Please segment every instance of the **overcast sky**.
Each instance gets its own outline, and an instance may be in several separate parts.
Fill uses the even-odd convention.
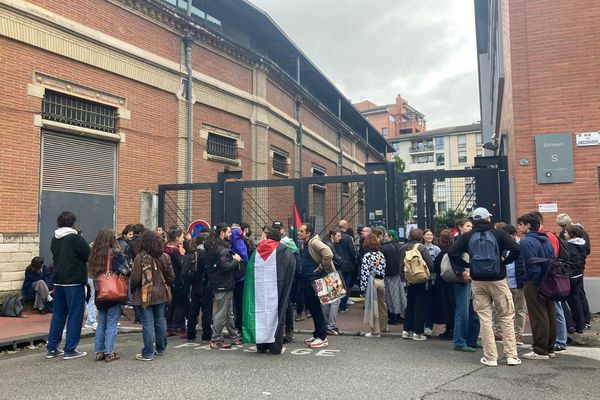
[[[379,105],[393,103],[397,94],[401,94],[411,105],[426,115],[428,129],[472,123],[480,120],[473,1],[461,0],[249,0],[267,13],[327,77],[353,102],[369,100]]]

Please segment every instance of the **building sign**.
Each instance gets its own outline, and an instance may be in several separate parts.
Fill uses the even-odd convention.
[[[572,143],[572,134],[547,134],[535,136],[536,159],[537,171],[537,184],[560,183],[565,183],[574,182],[573,148]]]
[[[542,203],[538,204],[538,211],[541,213],[554,213],[558,212],[558,204],[556,203]]]
[[[585,132],[576,134],[576,144],[578,147],[585,146],[596,146],[600,145],[600,132],[596,131],[597,132]]]

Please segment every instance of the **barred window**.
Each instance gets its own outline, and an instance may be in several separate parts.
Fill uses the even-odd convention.
[[[236,139],[223,136],[211,133],[208,134],[207,151],[208,154],[233,160],[237,160],[237,143]]]
[[[42,102],[42,118],[48,120],[55,121],[81,127],[103,131],[112,133],[116,133],[116,108],[76,97],[57,92],[46,90]]]
[[[273,152],[273,169],[274,171],[279,173],[286,174],[288,173],[288,159],[287,155],[281,154],[283,153]]]
[[[349,195],[350,191],[350,183],[348,182],[343,182],[342,185],[342,194],[345,195]]]

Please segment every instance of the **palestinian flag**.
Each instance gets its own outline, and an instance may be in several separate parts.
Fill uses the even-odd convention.
[[[289,236],[292,240],[296,246],[296,251],[292,250],[293,252],[297,252],[297,238],[298,230],[302,223],[300,215],[296,206],[296,204],[293,204],[292,219],[289,231]]]
[[[283,329],[283,322],[290,294],[295,268],[295,256],[284,244],[273,240],[268,239],[261,242],[250,259],[245,274],[245,282],[243,302],[243,324],[242,335],[244,343],[274,343],[279,329]]]

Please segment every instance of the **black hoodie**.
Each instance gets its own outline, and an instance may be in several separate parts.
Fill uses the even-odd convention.
[[[490,230],[495,237],[498,244],[500,256],[507,251],[511,252],[501,263],[500,275],[492,279],[482,279],[472,276],[470,277],[474,280],[479,280],[498,281],[506,278],[506,265],[515,261],[518,257],[520,253],[520,247],[510,234],[501,230],[493,229],[492,223],[485,220],[475,220],[473,224],[473,231],[460,235],[454,243],[448,253],[452,267],[456,275],[462,275],[465,269],[470,267],[469,263],[462,259],[462,253],[469,253],[469,242],[474,232],[484,232]]]

